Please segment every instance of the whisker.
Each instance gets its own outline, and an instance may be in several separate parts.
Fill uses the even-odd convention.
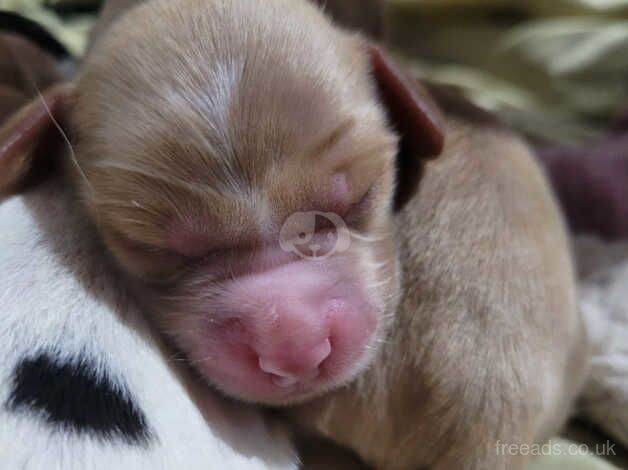
[[[84,171],[78,162],[74,148],[66,133],[52,113],[49,106],[34,79],[32,72],[29,67],[22,62],[18,57],[13,48],[9,47],[9,52],[15,62],[24,74],[40,100],[53,124],[58,131],[65,142],[69,150],[72,163],[76,168],[81,176],[90,192],[94,191]]]
[[[198,364],[204,362],[206,362],[213,359],[213,356],[209,355],[206,356],[201,358],[200,358],[192,360],[188,360],[188,363],[192,365]]]
[[[363,242],[370,243],[374,243],[379,242],[385,240],[388,236],[383,234],[379,236],[375,235],[365,235],[357,231],[353,230],[349,230],[351,237]]]

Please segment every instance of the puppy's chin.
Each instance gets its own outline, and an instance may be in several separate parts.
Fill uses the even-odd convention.
[[[314,398],[346,384],[354,379],[369,366],[376,352],[377,334],[373,328],[368,335],[362,337],[338,338],[333,347],[333,352],[313,374],[295,379],[275,376],[260,369],[258,356],[246,346],[236,345],[217,340],[199,347],[199,342],[187,340],[187,344],[195,343],[193,347],[185,351],[191,365],[206,381],[226,395],[247,402],[272,406],[283,406],[301,403]]]

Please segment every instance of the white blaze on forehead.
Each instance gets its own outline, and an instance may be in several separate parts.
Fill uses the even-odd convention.
[[[197,97],[199,108],[205,112],[211,112],[207,120],[208,126],[213,124],[215,133],[223,133],[223,136],[227,132],[229,124],[228,120],[233,103],[235,92],[242,77],[243,63],[243,59],[233,59],[212,64],[211,74],[206,85],[206,92]]]
[[[154,135],[161,133],[174,135],[181,147],[181,153],[176,157],[183,165],[183,158],[197,158],[214,162],[217,178],[225,188],[236,194],[242,191],[242,186],[237,169],[231,167],[234,143],[230,127],[230,117],[241,80],[243,65],[243,59],[228,57],[194,73],[186,73],[184,77],[174,77],[155,86],[154,93],[158,95],[159,109],[140,111],[139,120],[143,111],[154,116],[147,118],[149,125],[133,127],[132,135],[138,136],[140,141],[152,143]],[[172,161],[141,158],[130,158],[120,159],[117,151],[111,148],[109,152],[100,157],[96,165],[100,167],[116,168],[127,172],[140,174],[178,186],[184,186],[191,191],[201,195],[209,189],[203,182],[202,174],[197,181],[189,181],[175,171],[170,171]],[[127,126],[121,126],[116,119],[110,121],[125,135],[128,131]],[[169,114],[168,118],[155,120],[155,116]],[[186,153],[186,148],[196,149],[191,156]],[[117,145],[118,139],[110,139],[111,145]],[[160,162],[164,162],[162,168],[158,167]],[[208,165],[203,168],[210,169],[212,165]]]
[[[185,79],[180,82],[175,80],[164,90],[166,100],[171,106],[171,111],[178,112],[185,110],[191,111],[201,119],[194,130],[203,135],[209,130],[212,136],[220,140],[225,145],[228,139],[229,117],[235,93],[241,80],[243,65],[241,60],[234,58],[212,63],[206,72],[194,75],[196,79],[191,79],[189,84]],[[198,80],[204,80],[202,84],[193,83]],[[191,124],[196,121],[189,121]]]

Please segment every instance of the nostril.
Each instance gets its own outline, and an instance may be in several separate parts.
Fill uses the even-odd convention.
[[[331,354],[331,343],[329,338],[322,343],[318,346],[312,350],[312,359],[314,364],[317,369],[323,361]]]
[[[283,370],[279,364],[272,360],[268,358],[263,357],[259,356],[259,368],[263,371],[267,373],[281,377],[289,377],[292,375]]]
[[[294,385],[298,381],[312,379],[318,375],[318,369],[323,362],[329,357],[332,349],[330,339],[326,340],[314,347],[306,350],[295,350],[291,353],[282,350],[282,356],[273,357],[259,356],[258,364],[261,370],[271,375],[276,385],[285,387]]]

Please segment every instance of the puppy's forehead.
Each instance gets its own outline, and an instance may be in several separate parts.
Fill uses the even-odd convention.
[[[247,0],[235,2],[169,0],[153,2],[129,15],[92,54],[80,79],[76,121],[82,135],[83,161],[88,174],[102,176],[94,181],[107,181],[107,187],[100,188],[101,199],[132,199],[144,208],[157,205],[151,212],[163,211],[166,205],[180,204],[182,194],[191,192],[190,207],[210,201],[216,208],[232,206],[236,201],[258,209],[269,197],[260,197],[283,170],[301,169],[299,178],[305,181],[332,175],[340,163],[325,159],[328,144],[355,133],[375,122],[383,128],[383,117],[375,101],[364,55],[359,52],[356,40],[333,28],[316,10],[304,1],[273,0],[266,2]],[[162,187],[162,194],[177,194],[176,198],[155,197],[156,187]]]

